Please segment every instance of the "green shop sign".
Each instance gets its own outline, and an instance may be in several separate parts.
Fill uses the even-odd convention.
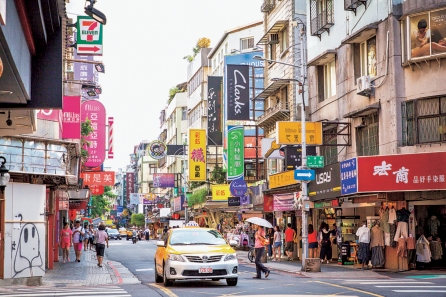
[[[243,126],[228,126],[227,141],[227,161],[228,165],[227,174],[227,179],[230,180],[241,178],[244,176],[244,130]]]

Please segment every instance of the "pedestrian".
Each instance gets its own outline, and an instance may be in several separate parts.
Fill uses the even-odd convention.
[[[95,236],[96,242],[96,253],[98,262],[97,266],[102,267],[103,259],[105,251],[105,246],[109,247],[108,240],[108,235],[106,231],[105,233],[105,227],[101,222],[98,227],[98,231],[97,231]]]
[[[92,224],[90,224],[89,229],[89,240],[88,242],[89,246],[89,250],[93,250],[92,249],[94,246],[94,241],[95,231]]]
[[[362,265],[362,269],[364,269],[370,259],[370,230],[367,226],[367,221],[362,221],[362,227],[358,228],[358,229],[355,235],[359,237],[358,242],[359,240],[359,246],[357,254],[358,260]]]
[[[150,237],[150,231],[148,227],[147,227],[144,232],[145,237],[146,241],[149,241]]]
[[[90,235],[90,231],[87,223],[85,223],[84,226],[84,230],[85,230],[83,243],[84,247],[84,251],[87,251],[88,249]]]
[[[320,248],[321,246],[320,255],[321,263],[324,263],[325,258],[326,260],[327,265],[328,264],[332,257],[331,236],[331,231],[329,230],[329,226],[326,222],[322,222],[319,230]]]
[[[66,221],[63,228],[60,232],[60,240],[61,246],[63,253],[63,263],[67,262],[66,261],[70,262],[69,255],[69,250],[72,244],[72,231],[69,227],[69,225]]]
[[[253,230],[257,229],[257,230],[255,234],[255,258],[256,272],[256,276],[252,277],[255,279],[261,279],[261,272],[265,272],[265,278],[269,277],[270,271],[270,270],[265,267],[261,262],[262,255],[265,250],[265,245],[267,241],[265,237],[265,232],[262,228],[262,227],[255,225],[253,225]]]
[[[75,223],[75,226],[72,231],[73,231],[72,240],[76,257],[76,261],[79,262],[81,257],[83,237],[85,232],[84,228],[81,225],[79,220],[78,219]]]
[[[271,260],[273,257],[273,250],[274,236],[274,232],[272,228],[268,228],[267,235],[267,237],[269,241],[268,246],[268,255]]]
[[[287,261],[292,261],[294,248],[294,244],[295,230],[291,228],[291,223],[289,223],[287,224],[287,228],[285,231],[285,251],[287,255],[288,258]]]
[[[313,225],[309,223],[308,228],[308,242],[309,254],[309,258],[316,258],[317,256],[317,250],[318,246],[317,233],[314,229]]]
[[[276,225],[274,228],[275,232],[274,231],[273,250],[273,257],[272,261],[277,261],[277,256],[279,262],[281,258],[282,237],[282,235],[279,227]]]

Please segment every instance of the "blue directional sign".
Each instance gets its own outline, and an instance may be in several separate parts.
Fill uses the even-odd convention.
[[[303,180],[310,181],[315,179],[315,171],[310,169],[297,169],[295,170],[294,171],[294,179],[297,180]]]

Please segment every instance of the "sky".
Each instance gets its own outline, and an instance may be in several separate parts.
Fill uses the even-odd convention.
[[[263,0],[164,0],[160,1],[150,0],[98,0],[93,7],[106,14],[107,22],[104,27],[103,44],[103,56],[94,59],[105,63],[105,74],[99,74],[99,82],[103,92],[100,99],[107,111],[107,117],[114,116],[114,159],[104,161],[104,166],[114,169],[125,168],[130,161],[129,155],[133,152],[133,147],[144,140],[150,141],[156,140],[160,133],[160,111],[166,107],[169,89],[187,80],[187,61],[182,57],[192,54],[192,49],[200,37],[208,37],[211,41],[211,48],[217,43],[226,31],[242,25],[264,19],[260,9]],[[67,5],[68,16],[76,20],[76,15],[83,15],[84,0],[71,0]]]

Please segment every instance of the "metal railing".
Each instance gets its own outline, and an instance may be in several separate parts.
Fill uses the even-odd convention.
[[[334,25],[334,0],[311,0],[310,5],[310,13],[311,35],[320,37],[322,33],[326,31],[329,32],[329,28]]]

